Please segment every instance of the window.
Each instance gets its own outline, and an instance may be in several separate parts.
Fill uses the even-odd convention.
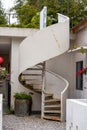
[[[78,61],[80,62],[76,62],[76,89],[79,90],[83,90],[83,74],[77,75],[77,72],[81,70],[83,67],[83,61]]]

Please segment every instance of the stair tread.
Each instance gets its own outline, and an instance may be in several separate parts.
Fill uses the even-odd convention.
[[[57,107],[61,107],[60,103],[59,105],[46,105],[45,108],[49,107],[53,107],[53,108]]]
[[[21,74],[24,76],[42,76],[42,74],[29,74],[25,73],[27,74]]]
[[[59,99],[48,99],[46,100],[45,98],[45,102],[51,102],[58,101],[62,101]]]
[[[25,83],[29,85],[31,85],[35,86],[33,85],[37,86],[41,86],[42,88],[42,84],[40,83],[32,83],[34,82],[30,83],[29,83],[25,81]]]
[[[35,89],[33,88],[34,91],[41,92],[41,89]]]
[[[46,94],[45,97],[52,96],[54,95],[52,94]]]
[[[42,71],[42,69],[41,68],[37,68],[33,67],[35,68],[29,68],[26,70],[38,70],[36,71],[40,70]]]
[[[43,118],[48,119],[54,120],[61,121],[61,118],[56,116],[43,116]]]
[[[61,113],[61,110],[45,110],[44,113]]]
[[[41,88],[35,88],[37,87],[33,88],[35,90],[41,90]]]

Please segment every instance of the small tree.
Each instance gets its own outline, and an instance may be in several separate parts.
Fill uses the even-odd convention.
[[[6,15],[3,8],[1,1],[0,2],[0,25],[6,25],[7,23]]]

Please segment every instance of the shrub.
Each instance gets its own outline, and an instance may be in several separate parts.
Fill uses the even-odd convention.
[[[29,95],[24,92],[19,92],[21,93],[15,93],[15,96],[14,94],[15,99],[31,99],[32,98],[31,95]]]

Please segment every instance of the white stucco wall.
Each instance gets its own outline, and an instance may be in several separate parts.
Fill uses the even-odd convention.
[[[69,130],[86,130],[87,128],[87,112],[86,114],[87,110],[87,99],[68,99],[67,102],[67,109],[66,114],[67,112],[66,116],[67,114],[66,119],[66,129]]]
[[[85,27],[85,28],[79,31],[76,35],[76,40],[74,42],[75,44],[76,42],[77,46],[87,46],[87,27]],[[85,75],[83,75],[83,90],[76,90],[75,88],[75,84],[74,87],[74,97],[77,98],[87,98],[87,79]],[[72,62],[76,63],[78,61],[83,61],[83,67],[84,65],[84,68],[87,63],[87,58],[86,54],[79,53],[77,52],[78,53],[73,53],[74,57],[74,61]],[[74,83],[76,84],[76,79]]]
[[[87,27],[81,30],[76,34],[76,38],[75,42],[78,46],[82,46],[83,44],[83,46],[87,45]]]
[[[4,27],[0,27],[0,44],[4,44],[4,46],[5,48],[5,45],[10,44],[11,44],[11,50],[9,50],[10,59],[11,65],[11,107],[14,107],[14,98],[13,96],[15,92],[23,92],[25,91],[27,93],[31,92],[31,90],[29,90],[20,84],[18,80],[19,64],[19,46],[25,37],[30,36],[34,34],[39,30],[35,29],[31,29],[27,28],[29,29],[21,28],[12,28]],[[40,111],[41,109],[41,95],[37,93],[33,92],[34,94],[32,96],[33,101],[32,110],[35,111]],[[9,58],[5,59],[8,60],[8,59]]]
[[[66,53],[52,59],[48,61],[47,62],[47,68],[52,71],[60,75],[66,79],[68,82],[69,80],[69,97],[74,97],[73,94],[74,96],[73,82],[73,78],[71,77],[74,77],[74,72],[72,68],[73,68],[73,64],[74,64],[72,60],[73,56],[74,55],[68,54],[66,51]]]
[[[13,97],[16,91],[17,92],[25,92],[29,94],[29,92],[30,92],[32,91],[28,89],[21,85],[18,80],[19,65],[19,47],[21,43],[21,40],[22,42],[23,38],[12,38],[11,51],[11,106],[14,107],[14,97]],[[33,101],[33,103],[32,110],[35,111],[39,111],[41,108],[41,96],[40,98],[41,95],[37,93],[33,92],[34,93],[32,97]]]
[[[86,76],[84,76],[83,83],[83,90],[76,90],[76,62],[79,61],[83,61],[83,65],[85,66],[87,62],[87,58],[86,54],[84,54],[76,52],[72,52],[70,53],[66,53],[62,55],[48,61],[47,62],[47,68],[52,71],[59,74],[63,77],[68,80],[70,85],[69,88],[69,98],[87,98],[87,80]],[[84,29],[78,32],[77,34],[74,34],[74,40],[71,41],[71,44],[78,44],[76,45],[79,46],[86,46],[87,44],[87,28],[84,28]],[[72,45],[70,45],[72,46],[74,45]],[[76,38],[75,36],[76,35]]]
[[[33,29],[29,28],[31,29],[27,28],[13,28],[9,27],[11,28],[7,27],[0,27],[0,36],[4,36],[7,37],[5,36],[10,37],[26,37],[30,35],[32,35],[39,30],[36,29]]]

